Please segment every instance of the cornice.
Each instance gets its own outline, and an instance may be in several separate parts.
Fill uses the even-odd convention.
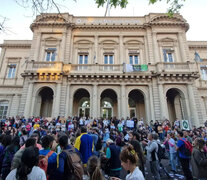
[[[31,44],[0,44],[0,47],[3,48],[31,48]]]

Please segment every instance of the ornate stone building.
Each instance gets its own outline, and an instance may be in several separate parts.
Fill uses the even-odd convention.
[[[164,14],[150,14],[143,17],[75,17],[65,13],[63,14],[43,14],[37,17],[30,27],[33,32],[33,39],[29,41],[6,40],[1,44],[0,69],[0,120],[5,116],[23,115],[27,117],[34,115],[47,117],[72,116],[110,117],[115,116],[119,118],[130,116],[143,117],[145,121],[169,119],[173,122],[176,118],[189,120],[190,124],[198,126],[203,124],[206,119],[207,111],[207,42],[186,41],[186,32],[189,26],[184,18],[177,14],[170,18]],[[196,62],[195,58],[199,61],[201,57],[203,62]]]

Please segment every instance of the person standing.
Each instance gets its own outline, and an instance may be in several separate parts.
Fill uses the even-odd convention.
[[[201,180],[206,180],[207,178],[207,157],[204,151],[205,141],[201,138],[199,138],[195,140],[195,148],[194,146],[191,159],[192,169],[192,173],[194,178]]]
[[[183,171],[184,174],[187,180],[193,180],[192,174],[190,170],[189,164],[190,160],[190,156],[187,156],[185,153],[185,142],[183,142],[187,140],[183,137],[183,132],[181,131],[177,131],[177,135],[179,140],[178,140],[177,144],[177,148],[176,149],[178,152],[179,158]]]
[[[115,177],[119,178],[120,176],[121,166],[121,162],[119,157],[121,149],[119,146],[115,145],[116,144],[112,141],[114,140],[108,139],[106,142],[107,146],[106,153],[106,158],[108,159],[109,169],[109,176]]]
[[[138,157],[132,145],[127,145],[129,146],[125,146],[121,152],[120,157],[121,161],[121,165],[122,165],[124,169],[130,172],[126,177],[126,180],[143,180],[145,179],[142,173],[137,165]]]
[[[158,150],[158,144],[155,139],[154,141],[153,134],[150,133],[148,136],[149,143],[148,141],[148,143],[144,141],[142,143],[148,146],[146,146],[147,153],[147,157],[150,163],[150,168],[155,180],[160,180],[159,167],[159,162],[157,154]]]
[[[87,166],[87,162],[90,157],[92,156],[93,148],[93,139],[88,133],[87,135],[87,130],[85,126],[82,126],[81,129],[81,135],[77,137],[75,143],[74,147],[79,151],[81,155],[81,159],[85,167]]]

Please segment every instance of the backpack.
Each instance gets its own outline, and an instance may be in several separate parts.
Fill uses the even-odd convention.
[[[102,149],[102,140],[98,135],[98,140],[96,146],[95,145],[96,151],[98,151]]]
[[[162,158],[163,160],[165,156],[165,149],[158,143],[157,142],[158,146],[158,150],[157,155],[160,162]]]
[[[38,166],[42,169],[43,169],[47,177],[48,160],[48,159],[54,152],[55,151],[50,151],[46,156],[44,155],[39,155],[39,161]]]
[[[179,139],[184,142],[185,146],[184,145],[184,150],[183,151],[184,155],[188,157],[191,156],[191,155],[193,148],[192,144],[187,140]]]
[[[81,180],[83,179],[84,171],[80,157],[77,152],[76,152],[74,148],[67,150],[63,150],[63,152],[65,152],[67,156],[66,161],[65,167],[64,168],[64,172],[68,180]]]

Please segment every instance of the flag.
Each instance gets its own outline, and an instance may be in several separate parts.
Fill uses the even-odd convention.
[[[202,62],[203,61],[200,57],[200,56],[196,51],[195,53],[194,56],[195,54],[194,60],[197,62]]]
[[[138,65],[126,64],[125,68],[126,66],[125,72],[139,72],[148,71],[148,65],[144,64],[142,65]]]

